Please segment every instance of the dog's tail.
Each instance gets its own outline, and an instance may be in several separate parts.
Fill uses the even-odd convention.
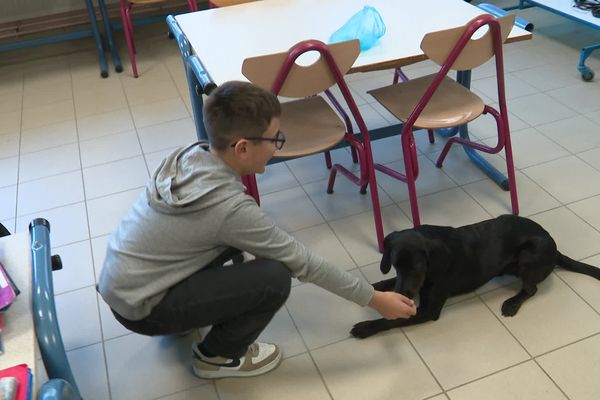
[[[588,275],[600,280],[600,268],[597,268],[591,265],[574,260],[558,252],[558,259],[557,264],[567,270],[579,273]]]

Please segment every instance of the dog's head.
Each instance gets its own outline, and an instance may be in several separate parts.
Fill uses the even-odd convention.
[[[422,234],[414,230],[411,229],[398,232],[394,232],[386,236],[384,242],[384,251],[380,266],[381,273],[387,274],[393,265],[397,273],[395,291],[413,299],[418,295],[425,281],[430,255],[430,249],[427,241]]]

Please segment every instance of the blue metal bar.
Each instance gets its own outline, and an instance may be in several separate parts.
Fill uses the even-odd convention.
[[[115,43],[113,38],[112,29],[113,29],[109,17],[104,0],[98,0],[98,6],[102,16],[105,34],[108,42],[109,48],[115,69],[115,71],[119,73],[123,71],[122,62],[121,64],[120,58],[117,52]]]
[[[497,17],[502,17],[508,14],[506,10],[490,4],[486,3],[477,4],[477,7]],[[520,17],[516,16],[514,25],[523,29],[527,31],[532,32],[535,26],[530,22]]]
[[[101,37],[100,35],[94,7],[92,0],[85,0],[86,6],[91,27],[93,36],[95,40],[98,54],[100,68],[101,72],[101,76],[104,78],[108,77],[108,68],[105,56]]]
[[[197,136],[198,140],[207,140],[208,136],[203,121],[203,101],[202,94],[209,95],[212,90],[217,87],[197,56],[192,54],[191,48],[188,40],[173,16],[169,15],[166,20],[170,30],[179,46],[187,78],[195,123]]]
[[[76,396],[71,398],[81,399],[81,395],[78,389],[67,358],[58,323],[54,300],[50,239],[50,225],[47,220],[39,218],[32,221],[29,226],[31,238],[31,245],[33,269],[33,291],[32,296],[34,325],[39,347],[47,374],[50,379],[63,379],[70,385]]]
[[[85,0],[86,8],[90,22],[91,29],[65,33],[35,39],[16,41],[18,42],[0,45],[0,52],[9,51],[57,43],[65,41],[81,39],[89,37],[94,37],[99,61],[99,65],[101,72],[101,77],[108,77],[108,68],[106,60],[102,41],[94,7],[93,0]],[[98,0],[102,14],[115,67],[118,73],[122,68],[112,37],[108,15],[104,4],[104,0]]]
[[[585,81],[589,81],[593,79],[594,74],[590,68],[585,65],[586,59],[590,56],[592,52],[600,48],[600,44],[596,44],[594,45],[586,46],[582,48],[580,55],[580,59],[578,67],[579,72],[581,73],[582,77]]]

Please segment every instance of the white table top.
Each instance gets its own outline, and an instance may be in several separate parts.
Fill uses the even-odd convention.
[[[406,2],[395,0],[264,0],[225,8],[205,10],[176,16],[176,20],[187,37],[193,50],[198,56],[212,79],[217,85],[228,80],[247,80],[241,73],[242,61],[248,57],[285,51],[297,42],[307,39],[317,39],[327,42],[330,35],[340,27],[353,15],[367,5],[372,6],[380,12],[388,31],[373,47],[359,56],[351,72],[376,70],[411,64],[426,59],[419,45],[424,35],[429,32],[463,25],[474,17],[486,13],[480,9],[462,0],[434,0]],[[514,27],[509,37],[510,41],[530,39],[532,34],[520,28]]]
[[[31,293],[32,281],[32,261],[30,235],[27,231],[16,234],[0,238],[0,260],[21,292],[5,314],[4,318],[5,328],[3,333],[4,349],[4,354],[0,355],[0,370],[17,364],[26,363],[35,372],[36,347],[32,313],[32,297]]]
[[[567,16],[570,16],[576,19],[595,26],[600,28],[600,18],[594,17],[590,10],[583,10],[573,7],[573,0],[533,0],[532,2],[539,5],[556,11]]]

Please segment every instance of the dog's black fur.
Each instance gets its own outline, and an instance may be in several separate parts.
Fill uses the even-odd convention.
[[[364,338],[383,330],[417,324],[438,319],[443,306],[449,297],[464,293],[472,292],[496,276],[508,274],[521,278],[523,288],[514,296],[506,300],[502,306],[502,315],[514,317],[524,301],[536,293],[537,287],[558,265],[568,270],[588,275],[600,280],[600,269],[574,260],[560,253],[550,234],[532,220],[512,215],[504,215],[497,218],[457,228],[427,225],[392,233],[386,236],[384,243],[384,252],[380,266],[382,273],[388,273],[393,264],[398,276],[374,284],[375,289],[383,291],[396,291],[412,299],[419,295],[419,304],[416,315],[407,319],[362,321],[354,326],[350,333],[355,337]]]

